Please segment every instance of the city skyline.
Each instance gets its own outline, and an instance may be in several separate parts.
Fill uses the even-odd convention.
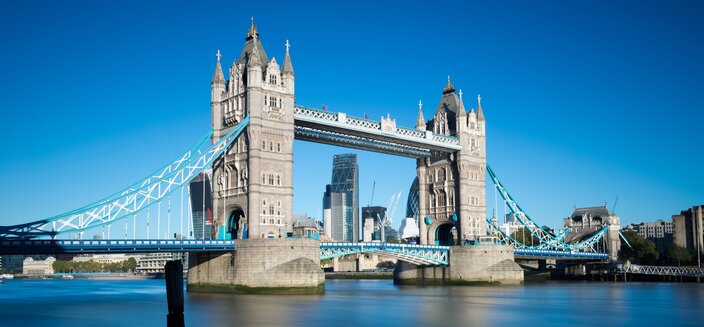
[[[703,75],[701,63],[691,60],[678,62],[680,51],[687,50],[687,59],[704,52],[699,42],[686,42],[702,33],[701,23],[688,28],[691,16],[677,17],[685,23],[675,24],[672,15],[659,15],[654,28],[622,15],[630,8],[593,4],[580,17],[586,21],[597,16],[605,21],[596,27],[579,20],[547,42],[540,42],[540,32],[551,31],[551,20],[529,26],[514,48],[524,51],[520,56],[508,54],[511,41],[517,42],[518,27],[502,31],[490,18],[514,18],[524,25],[544,17],[560,20],[539,3],[522,17],[515,8],[469,5],[487,17],[477,17],[477,30],[454,21],[446,29],[428,12],[429,22],[415,27],[416,16],[427,17],[411,4],[406,13],[387,22],[370,13],[368,26],[359,26],[365,37],[347,27],[356,11],[343,15],[341,24],[323,16],[314,23],[294,19],[279,11],[268,12],[238,7],[236,18],[217,24],[216,33],[205,19],[214,10],[200,8],[192,14],[200,18],[174,31],[149,22],[149,15],[189,17],[187,7],[146,8],[121,35],[111,29],[123,12],[110,13],[110,4],[88,4],[93,14],[76,14],[47,2],[31,20],[22,15],[4,18],[0,40],[11,50],[0,54],[3,69],[1,106],[6,114],[0,133],[6,155],[0,160],[0,178],[13,187],[0,191],[0,203],[5,209],[0,226],[54,215],[90,202],[97,195],[109,194],[146,174],[193,143],[209,128],[208,85],[218,48],[227,64],[237,55],[252,14],[268,51],[279,60],[283,59],[284,41],[289,38],[297,76],[297,102],[377,119],[389,112],[401,126],[413,126],[419,99],[423,101],[427,119],[437,105],[447,73],[470,99],[481,93],[487,121],[488,161],[520,204],[540,222],[557,227],[574,206],[611,205],[618,194],[617,211],[624,225],[638,219],[664,219],[702,201],[701,176],[697,169],[702,155],[688,150],[701,143],[703,136],[685,123],[702,119],[694,86]],[[367,205],[372,183],[377,181],[375,204],[383,205],[393,193],[407,190],[415,175],[414,160],[297,141],[294,145],[294,211],[319,218],[320,194],[334,153],[352,152],[358,155],[360,171],[360,205]],[[608,60],[595,51],[589,57],[581,53],[598,46],[619,55]],[[653,5],[639,7],[637,18],[653,17],[660,7]],[[578,36],[583,43],[562,48],[559,41]],[[361,70],[379,73],[381,78],[372,80],[357,73]],[[8,31],[24,27],[31,42]],[[22,4],[6,3],[14,12],[31,10]],[[538,57],[540,46],[553,50],[545,59]],[[65,13],[66,21],[50,17],[54,10]],[[682,14],[684,5],[665,8]],[[81,41],[64,45],[66,35]],[[494,35],[506,37],[505,41],[490,42]],[[493,194],[489,185],[487,201],[491,206]],[[437,50],[446,45],[453,56]],[[155,52],[151,41],[162,38]],[[585,4],[572,4],[572,14]],[[402,217],[397,216],[394,223],[396,229]],[[29,123],[33,132],[22,131]]]

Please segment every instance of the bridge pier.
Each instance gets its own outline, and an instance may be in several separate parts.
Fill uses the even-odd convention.
[[[514,252],[512,246],[498,245],[475,245],[473,246],[452,246],[450,249],[448,266],[419,266],[400,261],[394,273],[394,282],[398,284],[411,284],[430,285],[434,284],[457,285],[490,284],[521,284],[524,278],[523,270],[514,260]]]
[[[320,247],[318,241],[307,239],[251,239],[249,240],[237,240],[234,252],[217,254],[211,253],[191,253],[189,257],[189,273],[187,287],[189,292],[251,293],[264,294],[322,294],[324,290],[324,274],[320,267]]]

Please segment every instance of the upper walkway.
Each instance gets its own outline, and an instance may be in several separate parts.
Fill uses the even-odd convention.
[[[430,131],[425,131],[397,126],[395,120],[387,117],[377,121],[349,116],[340,112],[334,112],[296,105],[294,108],[295,138],[312,142],[329,144],[414,158],[426,157],[431,155],[431,151],[446,152],[451,153],[462,149],[458,138],[434,133]]]

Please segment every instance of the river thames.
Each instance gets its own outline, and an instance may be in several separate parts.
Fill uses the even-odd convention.
[[[185,293],[185,317],[187,326],[488,326],[498,325],[511,326],[704,326],[704,284],[648,283],[596,283],[552,282],[519,286],[426,287],[396,286],[389,280],[329,280],[326,284],[326,294],[315,296],[282,296]],[[0,326],[165,326],[166,304],[164,280],[6,280],[0,287]]]

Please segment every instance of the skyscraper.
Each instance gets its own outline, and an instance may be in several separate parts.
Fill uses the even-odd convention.
[[[331,182],[326,188],[323,200],[324,211],[329,209],[330,215],[330,230],[332,238],[339,241],[359,242],[359,221],[358,168],[356,154],[340,154],[333,157],[333,170]]]
[[[193,223],[193,237],[196,239],[211,239],[213,222],[212,209],[212,198],[210,178],[207,173],[201,173],[192,180],[189,184],[189,189]]]

